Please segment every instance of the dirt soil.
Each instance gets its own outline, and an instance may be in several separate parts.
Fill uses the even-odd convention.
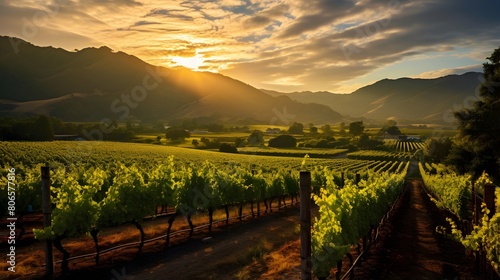
[[[422,181],[418,179],[408,180],[406,186],[407,190],[397,206],[394,214],[380,231],[380,238],[370,250],[366,261],[359,267],[355,269],[355,279],[481,279],[473,273],[473,261],[467,253],[462,245],[443,236],[435,231],[437,225],[446,225],[446,214],[435,206],[422,188]]]
[[[299,222],[299,208],[295,207],[276,214],[261,217],[244,224],[235,224],[216,231],[209,236],[199,236],[182,244],[172,246],[164,256],[158,256],[155,262],[143,262],[139,261],[126,267],[127,276],[132,276],[137,279],[235,279],[238,271],[248,262],[260,257],[268,251],[276,249],[287,241],[297,238],[296,226]],[[274,249],[272,244],[278,244]]]

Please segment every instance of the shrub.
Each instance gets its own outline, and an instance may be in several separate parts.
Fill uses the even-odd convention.
[[[285,148],[296,147],[297,143],[297,141],[293,136],[289,135],[281,135],[277,137],[269,140],[269,142],[268,146],[271,147]]]
[[[219,149],[220,152],[231,153],[236,153],[238,152],[237,148],[233,145],[225,143],[221,143]]]

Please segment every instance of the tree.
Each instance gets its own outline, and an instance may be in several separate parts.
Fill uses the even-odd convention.
[[[233,145],[225,143],[221,143],[219,149],[220,152],[231,153],[236,153],[238,152],[237,148]]]
[[[296,147],[297,143],[296,139],[293,136],[289,135],[281,135],[277,137],[269,140],[269,147],[288,148],[292,147]]]
[[[200,142],[196,139],[193,139],[192,142],[191,142],[194,147],[198,147],[199,143]]]
[[[345,135],[346,133],[345,129],[346,127],[344,122],[341,122],[340,125],[340,129],[339,134],[341,135]]]
[[[313,126],[309,128],[310,133],[314,134],[318,133],[318,128],[314,126]]]
[[[207,130],[210,132],[223,132],[224,130],[224,125],[220,124],[212,123],[207,125]]]
[[[296,122],[295,122],[289,127],[288,132],[292,134],[303,134],[303,130],[304,128],[303,124]]]
[[[358,136],[362,134],[364,130],[364,126],[363,121],[358,121],[349,124],[349,133],[354,136]]]
[[[391,126],[386,129],[386,132],[391,135],[400,135],[402,134],[398,127],[396,126]]]
[[[332,134],[332,130],[330,125],[328,124],[326,124],[322,126],[321,127],[322,132],[326,135],[330,135]]]
[[[203,137],[199,140],[205,145],[206,148],[211,149],[217,149],[219,148],[221,144],[219,139],[218,138],[211,140],[205,137]]]
[[[248,142],[252,145],[260,145],[264,143],[264,136],[263,132],[258,130],[254,130],[248,138]]]
[[[238,137],[235,140],[235,146],[238,147],[244,147],[246,146],[246,142],[247,142],[244,138]]]
[[[386,127],[397,126],[397,121],[390,119],[388,119],[388,121],[387,119],[383,125],[383,127]]]
[[[383,125],[381,132],[383,133],[385,132],[391,135],[400,135],[402,134],[398,127],[397,126],[397,122],[394,120],[387,120]]]
[[[497,185],[500,181],[500,46],[492,54],[483,65],[483,70],[484,80],[479,89],[479,100],[474,103],[472,108],[468,108],[455,112],[455,116],[459,122],[459,128],[462,141],[456,143],[461,146],[452,148],[453,153],[450,157],[450,162],[456,166],[458,170],[463,169],[473,173],[474,178],[480,177],[484,169],[493,179]],[[465,161],[465,157],[472,157],[472,161]],[[468,162],[464,167],[464,162]]]
[[[356,144],[358,148],[363,149],[378,150],[383,149],[384,145],[383,142],[375,139],[370,139],[370,137],[366,134],[361,134]]]
[[[49,117],[45,115],[40,115],[35,121],[33,125],[32,134],[31,136],[32,140],[37,141],[50,141],[54,140],[54,132],[51,121]]]
[[[183,129],[171,128],[167,130],[165,134],[166,139],[177,140],[183,140],[188,137],[190,137],[190,133]]]
[[[452,145],[452,140],[448,137],[444,138],[438,139],[430,139],[426,141],[426,145],[424,147],[424,156],[426,160],[436,162],[441,162],[447,158],[450,152]]]

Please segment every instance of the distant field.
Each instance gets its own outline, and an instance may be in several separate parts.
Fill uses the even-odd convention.
[[[172,154],[177,161],[188,163],[200,163],[208,160],[214,163],[228,164],[235,163],[252,165],[279,166],[294,168],[299,168],[303,158],[286,158],[275,156],[250,155],[223,153],[219,152],[150,144],[95,141],[55,141],[53,142],[0,142],[0,151],[3,155],[1,159],[1,164],[15,167],[22,165],[27,166],[47,163],[54,166],[76,163],[87,165],[105,165],[111,162],[116,162],[144,164],[149,164],[153,161],[160,161],[165,160]],[[309,159],[308,163],[327,164],[327,160],[319,159]]]
[[[458,134],[458,130],[454,129],[447,129],[438,127],[418,128],[407,128],[403,127],[399,129],[403,134],[412,135],[419,135],[422,137],[430,138],[433,137],[452,137]]]
[[[329,158],[334,157],[347,152],[347,149],[309,149],[305,148],[287,149],[276,148],[262,147],[241,147],[243,148],[238,148],[238,152],[247,154],[256,155],[280,156],[301,157],[308,155],[313,158]]]

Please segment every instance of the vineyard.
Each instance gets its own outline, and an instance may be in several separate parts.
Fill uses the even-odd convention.
[[[393,161],[410,160],[411,156],[405,153],[395,152],[390,152],[374,150],[363,150],[355,152],[354,152],[347,154],[347,158],[351,159],[366,160],[386,160]]]
[[[319,195],[314,195],[314,201],[319,207],[320,217],[315,219],[312,238],[312,249],[313,253],[312,266],[314,274],[325,279],[330,275],[330,270],[349,253],[351,246],[358,244],[360,239],[366,236],[371,236],[371,232],[388,210],[402,191],[407,164],[403,172],[394,174],[382,173],[376,174],[372,172],[365,174],[366,179],[356,183],[350,181],[342,187],[335,183],[335,178],[327,174],[323,174],[325,182],[321,187]]]
[[[141,222],[144,218],[167,214],[184,216],[189,220],[194,213],[207,212],[210,218],[215,209],[226,209],[235,205],[241,207],[245,204],[252,204],[251,210],[254,215],[254,203],[261,203],[266,210],[271,209],[274,203],[286,205],[284,197],[291,197],[291,203],[297,202],[298,182],[298,169],[303,168],[314,169],[315,191],[318,196],[322,186],[333,188],[331,179],[335,177],[339,185],[351,190],[356,173],[360,173],[362,180],[375,180],[374,174],[403,173],[407,162],[386,159],[382,160],[358,160],[344,159],[332,160],[291,158],[285,161],[279,157],[225,154],[207,151],[194,151],[187,149],[138,144],[95,142],[80,143],[76,142],[24,143],[9,142],[0,144],[0,149],[3,153],[2,188],[7,186],[8,168],[15,168],[18,187],[16,197],[16,212],[23,215],[40,211],[42,205],[40,189],[41,182],[40,167],[45,164],[51,167],[52,202],[54,206],[51,227],[33,230],[37,239],[51,239],[67,260],[71,255],[61,244],[62,239],[90,234],[94,238],[98,260],[99,250],[98,234],[101,229],[132,222],[141,233],[140,249],[143,245],[144,237]],[[7,198],[2,196],[2,213],[6,213]],[[63,268],[67,270],[67,261],[63,261]],[[189,221],[191,234],[194,226]]]
[[[392,140],[384,140],[386,146],[390,147],[390,148],[403,153],[408,153],[415,152],[415,151],[423,149],[425,147],[425,143],[421,142],[410,141]]]
[[[320,149],[322,150],[314,149],[306,149],[308,148],[300,149],[267,148],[255,147],[242,147],[237,149],[239,153],[242,153],[252,155],[281,156],[294,157],[304,157],[306,154],[312,158],[331,158],[345,153],[349,150],[345,149]]]
[[[41,212],[41,166],[50,166],[52,213],[52,226],[45,228],[37,228],[32,231],[37,240],[51,239],[63,256],[62,271],[69,270],[68,259],[73,256],[71,250],[63,246],[62,240],[89,235],[95,244],[96,263],[99,263],[100,246],[99,235],[101,230],[132,223],[140,233],[139,253],[146,239],[143,227],[144,220],[162,216],[168,217],[168,229],[153,239],[166,238],[165,246],[169,245],[172,225],[180,215],[188,221],[190,237],[195,229],[190,217],[197,213],[208,215],[210,232],[215,211],[225,211],[227,221],[229,214],[228,208],[238,208],[240,221],[244,205],[249,206],[252,217],[269,213],[272,208],[298,204],[299,170],[311,170],[313,200],[319,209],[312,230],[312,268],[317,277],[326,278],[361,240],[371,239],[374,230],[401,194],[411,157],[405,152],[363,151],[348,153],[347,158],[335,159],[300,158],[272,156],[229,154],[153,145],[103,142],[61,142],[39,143],[1,142],[0,150],[3,154],[1,176],[3,192],[7,192],[10,170],[16,169],[16,213],[22,215]],[[456,215],[460,221],[470,220],[471,215],[468,204],[473,194],[471,177],[456,175],[444,165],[429,163],[419,163],[419,169],[431,200],[439,207]],[[493,216],[484,215],[480,224],[476,225],[468,235],[450,219],[451,236],[472,250],[485,249],[489,260],[498,269],[500,242],[500,217],[498,212]],[[8,197],[0,196],[1,214],[7,213]],[[337,151],[325,151],[316,155],[333,155]],[[294,154],[294,150],[283,150],[283,154]],[[486,176],[477,185],[488,181]]]
[[[479,179],[473,182],[470,175],[459,176],[449,170],[446,166],[426,163],[425,164],[419,163],[419,168],[425,185],[431,199],[438,207],[446,210],[452,213],[453,217],[446,220],[450,223],[439,227],[440,232],[453,238],[461,243],[468,250],[475,252],[476,258],[480,257],[484,250],[487,259],[497,271],[500,271],[500,189],[497,188],[493,196],[496,204],[491,206],[495,210],[495,214],[491,215],[485,204],[480,205],[481,210],[477,206],[471,212],[469,206],[475,196],[481,196],[480,201],[484,201],[484,192],[485,186],[493,184],[489,179],[487,174],[483,174]],[[478,211],[482,211],[482,218],[473,225],[472,224],[473,216],[479,216]],[[445,228],[451,227],[451,233]]]

